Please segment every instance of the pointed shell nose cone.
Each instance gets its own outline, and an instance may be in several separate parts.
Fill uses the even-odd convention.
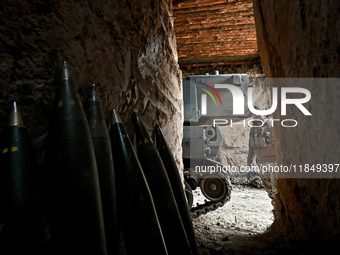
[[[158,123],[156,123],[155,130],[156,133],[158,134],[162,134],[162,131]]]
[[[24,125],[22,117],[20,111],[18,109],[16,102],[14,101],[12,105],[11,110],[9,116],[8,123],[8,127],[18,126],[20,127],[24,127]]]
[[[92,102],[99,101],[99,98],[96,86],[94,83],[91,88],[91,93],[89,102],[90,101],[94,101]]]
[[[116,113],[115,109],[113,109],[112,114],[112,121],[111,125],[114,125],[118,123],[122,123],[122,122],[118,114],[119,113]]]
[[[141,124],[141,120],[137,112],[135,110],[133,114],[133,119],[135,123],[136,124],[140,125]]]
[[[60,79],[61,81],[66,80],[70,79],[69,78],[69,69],[67,64],[66,61],[64,61],[61,71],[60,75]]]

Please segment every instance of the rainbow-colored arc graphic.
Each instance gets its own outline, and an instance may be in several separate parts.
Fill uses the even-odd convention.
[[[214,88],[209,85],[204,83],[198,82],[199,83],[205,86],[215,93],[219,100],[222,107],[222,102],[220,97]],[[217,105],[216,101],[214,97],[207,89],[201,88],[200,89],[206,92],[213,100],[216,106],[217,106]]]

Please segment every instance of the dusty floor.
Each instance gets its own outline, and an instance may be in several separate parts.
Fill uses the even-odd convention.
[[[200,248],[201,254],[239,254],[240,246],[254,242],[261,236],[265,236],[267,230],[273,222],[272,206],[269,197],[264,189],[257,189],[239,185],[234,185],[230,201],[221,208],[192,220]],[[194,206],[197,203],[203,203],[205,198],[199,189],[194,190]]]

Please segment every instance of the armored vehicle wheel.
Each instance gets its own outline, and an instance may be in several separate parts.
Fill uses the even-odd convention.
[[[187,200],[187,202],[189,210],[190,210],[193,204],[193,195],[192,190],[190,186],[187,182],[184,182],[185,186],[185,193]]]
[[[187,178],[185,181],[185,183],[189,185],[191,189],[191,190],[195,190],[197,188],[198,184],[198,180],[196,178],[190,177],[191,178]]]
[[[226,195],[228,191],[227,182],[226,184],[225,178],[220,177],[222,176],[217,175],[213,174],[215,175],[208,175],[209,177],[204,178],[201,180],[200,187],[203,194],[206,198],[210,200],[215,202],[220,200],[224,198]]]

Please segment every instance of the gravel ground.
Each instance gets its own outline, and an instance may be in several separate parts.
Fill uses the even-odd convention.
[[[231,200],[222,207],[214,211],[208,213],[192,220],[200,248],[201,254],[233,254],[233,246],[242,244],[242,242],[248,242],[249,239],[254,238],[267,230],[273,222],[272,207],[269,197],[264,189],[257,189],[239,185],[234,185],[231,196]],[[205,198],[199,189],[195,189],[194,194],[194,206],[197,203],[204,203]]]

